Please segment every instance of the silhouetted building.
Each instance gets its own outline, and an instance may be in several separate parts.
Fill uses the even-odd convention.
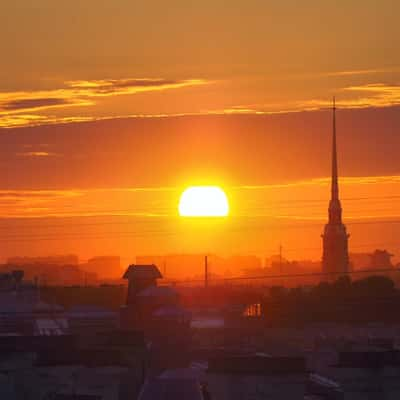
[[[136,300],[136,296],[138,292],[149,287],[153,286],[157,286],[157,279],[163,278],[156,265],[152,264],[150,265],[130,265],[124,274],[123,279],[128,279],[128,286],[127,305],[135,304]]]
[[[84,271],[91,273],[96,273],[99,277],[112,279],[117,277],[120,278],[122,272],[120,258],[119,256],[97,256],[99,257],[94,257],[88,260],[87,263],[81,266]]]
[[[13,335],[17,336],[22,335],[43,335],[48,336],[64,334],[68,329],[68,322],[65,316],[63,308],[54,304],[49,304],[41,301],[39,289],[37,285],[31,282],[24,280],[24,275],[23,271],[17,270],[10,273],[0,274],[0,336],[5,335]]]
[[[129,280],[126,306],[121,307],[121,326],[125,329],[137,329],[147,331],[154,331],[152,328],[159,324],[164,325],[164,329],[169,324],[186,326],[190,321],[190,314],[184,308],[180,306],[179,296],[175,289],[169,286],[158,286],[156,280],[163,277],[155,265],[130,265],[124,275],[124,278]],[[158,332],[163,335],[166,332]]]
[[[0,271],[5,272],[10,272],[16,269],[23,270],[25,279],[37,282],[41,286],[72,285],[81,285],[90,278],[90,275],[81,270],[79,265],[74,260],[74,256],[62,256],[58,257],[45,257],[31,258],[27,257],[13,258],[8,260],[7,264],[0,265]],[[72,262],[68,264],[63,262],[68,260]]]
[[[324,234],[322,235],[323,241],[323,253],[322,266],[323,272],[331,275],[327,276],[328,279],[335,279],[341,274],[349,272],[348,237],[346,227],[342,221],[342,209],[339,197],[338,172],[336,134],[336,123],[335,114],[336,108],[334,99],[333,106],[333,130],[332,153],[332,170],[331,193],[331,198],[329,206],[329,220],[325,227]]]
[[[184,366],[188,361],[188,347],[190,343],[190,331],[191,313],[181,306],[178,292],[170,286],[157,286],[157,279],[162,277],[156,265],[130,265],[123,277],[129,280],[129,285],[126,304],[120,308],[120,325],[122,329],[142,331],[146,339],[152,343],[150,360],[151,368],[157,371],[166,368],[174,368]]]
[[[370,256],[370,268],[373,269],[389,269],[393,268],[393,265],[391,259],[394,256],[386,250],[382,250],[376,249]]]
[[[14,257],[8,258],[7,263],[15,265],[38,265],[42,264],[63,265],[78,265],[78,256],[72,254],[70,255],[62,255],[42,257]]]

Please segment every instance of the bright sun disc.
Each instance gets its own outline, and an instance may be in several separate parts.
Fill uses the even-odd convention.
[[[216,186],[193,186],[186,189],[181,195],[179,205],[179,212],[180,216],[189,217],[223,217],[228,215],[229,211],[229,206],[227,197],[224,191],[220,188]]]

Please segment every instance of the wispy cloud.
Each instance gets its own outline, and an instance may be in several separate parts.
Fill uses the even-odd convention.
[[[400,71],[398,69],[380,68],[382,69],[376,68],[378,69],[368,69],[348,70],[334,71],[318,73],[313,75],[313,76],[330,77],[361,76],[366,75],[387,74],[386,73],[396,72]]]
[[[67,190],[0,190],[0,218],[86,217],[91,216],[161,217],[177,217],[177,204],[170,199],[178,199],[183,188],[170,186],[163,187],[102,188]],[[225,186],[229,198],[231,195],[237,204],[232,217],[246,216],[250,217],[267,216],[272,218],[309,219],[326,218],[326,210],[329,199],[329,177],[274,184]],[[378,176],[344,177],[340,180],[343,201],[346,212],[346,219],[363,219],[371,215],[388,218],[398,212],[395,199],[400,199],[400,175]],[[156,201],[154,195],[157,191]]]
[[[103,118],[82,116],[77,116],[65,117],[41,115],[29,114],[25,114],[1,115],[0,111],[0,128],[4,128],[9,129],[28,126],[53,125],[51,124],[65,124],[72,123],[87,122],[94,121],[102,119],[108,119],[113,117],[107,117]]]
[[[215,81],[200,79],[152,79],[148,78],[134,79],[122,79],[84,80],[66,81],[63,87],[51,90],[23,92],[0,92],[0,128],[8,128],[54,124],[74,123],[123,118],[160,118],[193,115],[258,115],[283,114],[297,112],[321,110],[331,106],[331,98],[288,99],[287,101],[262,103],[236,104],[214,109],[201,109],[197,111],[180,113],[146,114],[128,114],[120,116],[113,113],[104,116],[84,115],[79,115],[79,109],[95,105],[108,97],[128,95],[134,95],[139,93],[163,91],[211,84]],[[337,103],[338,107],[352,109],[376,107],[387,107],[400,105],[400,85],[379,82],[345,86],[337,88],[332,91],[339,94]],[[372,69],[364,70],[334,71],[314,75],[327,77],[340,76],[370,75],[387,72],[387,70]],[[78,108],[78,112],[66,112],[71,107]],[[63,111],[55,114],[48,114],[51,109]]]
[[[82,80],[68,81],[61,87],[49,90],[5,92],[0,92],[0,127],[13,127],[57,123],[79,122],[99,119],[95,117],[65,116],[44,115],[43,112],[50,109],[60,109],[71,107],[85,107],[95,105],[100,98],[125,95],[133,95],[138,93],[162,91],[209,84],[211,81],[200,79],[184,79],[178,80],[141,78],[143,79],[119,79],[97,80]]]
[[[316,178],[304,180],[286,182],[282,183],[274,183],[262,185],[244,185],[234,186],[233,189],[248,190],[263,190],[284,188],[293,187],[322,186],[326,186],[330,185],[331,179],[330,177],[325,177],[323,178]],[[400,184],[400,175],[388,175],[386,176],[365,176],[343,177],[340,178],[340,185],[365,185],[388,184]]]
[[[383,107],[396,105],[400,105],[400,85],[395,84],[375,83],[374,84],[370,84],[354,86],[350,86],[343,89],[345,91],[358,94],[360,95],[359,103],[362,105],[365,104],[376,107]]]
[[[63,105],[67,105],[69,104],[68,100],[60,98],[28,98],[24,99],[11,100],[2,104],[2,109],[8,111],[18,110],[23,109],[30,109],[45,108]]]
[[[112,79],[108,80],[97,80],[87,81],[83,80],[77,81],[70,81],[66,84],[71,88],[79,91],[80,95],[91,97],[100,97],[116,95],[121,95],[134,94],[143,92],[176,89],[184,87],[202,85],[209,83],[209,81],[198,79],[179,80],[157,79]]]
[[[15,154],[19,157],[37,157],[41,158],[46,157],[51,157],[58,156],[58,154],[57,153],[41,151],[31,151],[27,152],[19,152]]]
[[[351,109],[388,107],[400,105],[400,85],[396,84],[374,83],[369,84],[348,86],[335,90],[336,93],[343,93],[337,101],[337,106],[341,108]],[[277,103],[272,102],[261,104],[249,104],[235,105],[221,109],[209,110],[203,110],[207,114],[244,114],[263,115],[322,110],[332,106],[332,102],[331,98],[317,99],[310,99]]]

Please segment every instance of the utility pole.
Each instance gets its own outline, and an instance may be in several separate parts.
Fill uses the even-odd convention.
[[[205,288],[208,288],[208,257],[209,256],[205,255],[205,263],[204,265],[205,269],[204,273],[205,272],[204,278]]]

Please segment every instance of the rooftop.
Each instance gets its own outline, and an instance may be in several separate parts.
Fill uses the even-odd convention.
[[[307,373],[305,359],[301,357],[285,357],[251,356],[242,356],[220,355],[210,358],[208,361],[208,373],[215,373],[241,374],[250,375],[260,375],[283,374],[302,374]]]
[[[203,398],[199,384],[196,380],[187,378],[179,379],[176,378],[172,379],[155,378],[147,382],[146,382],[139,397],[139,400],[156,400],[154,399],[165,400],[171,399],[178,400],[200,400]]]
[[[162,276],[156,265],[152,264],[148,265],[137,265],[133,264],[128,267],[128,268],[124,274],[123,279],[133,280],[138,279],[157,279],[162,278]]]

